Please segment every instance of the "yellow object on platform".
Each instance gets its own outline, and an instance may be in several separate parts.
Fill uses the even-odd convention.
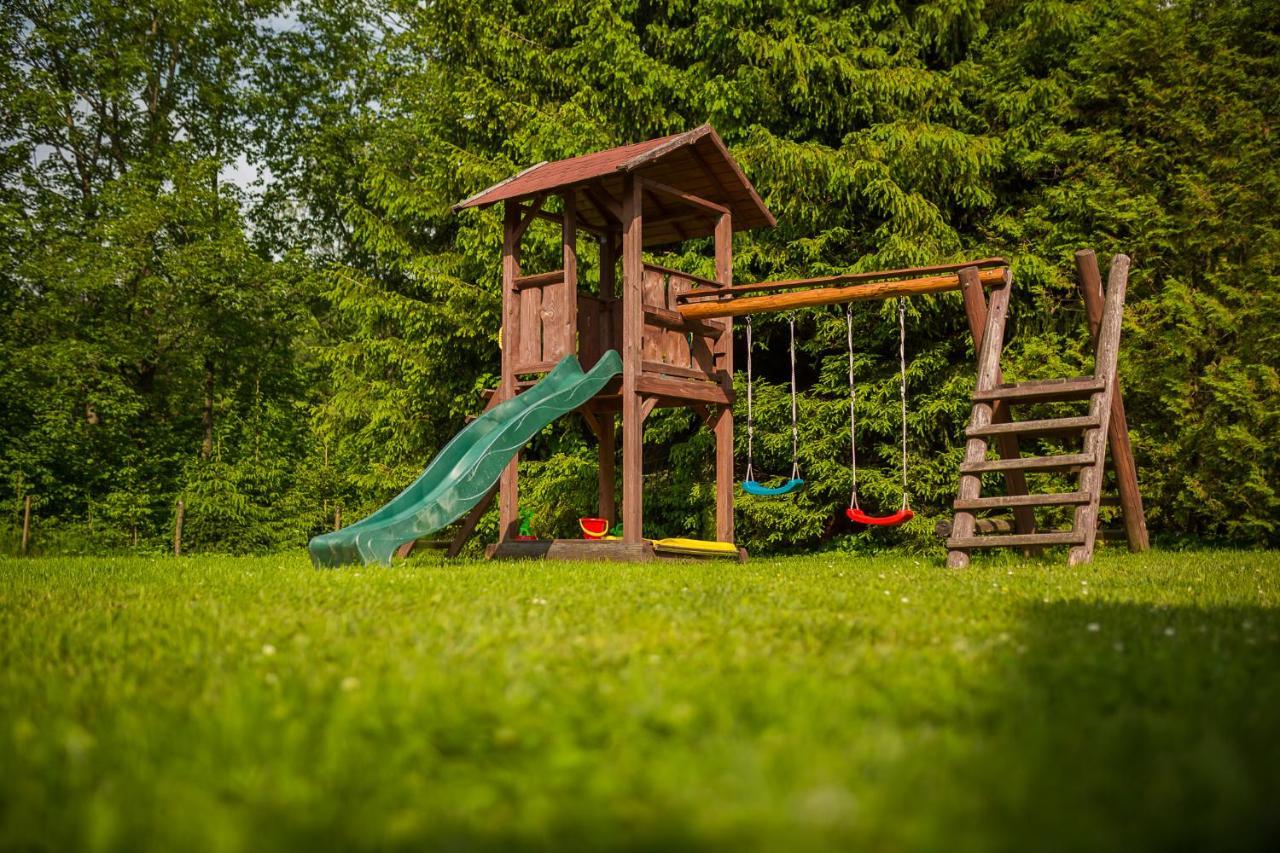
[[[661,552],[707,556],[713,555],[737,558],[739,549],[731,543],[683,538],[666,538],[658,540],[652,540],[652,544],[655,550]]]

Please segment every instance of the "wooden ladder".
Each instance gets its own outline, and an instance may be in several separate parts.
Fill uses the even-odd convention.
[[[1096,542],[1108,446],[1130,549],[1138,551],[1148,548],[1147,532],[1117,372],[1117,361],[1130,260],[1125,254],[1114,257],[1104,295],[1094,252],[1084,249],[1075,256],[1096,356],[1093,376],[1005,384],[999,367],[1012,281],[1007,271],[1004,282],[993,288],[986,306],[976,268],[960,272],[968,314],[978,353],[978,374],[953,520],[947,542],[949,567],[968,566],[970,550],[1014,546],[1032,554],[1047,546],[1068,546],[1070,566],[1090,562]],[[1087,415],[1013,421],[1009,409],[1026,404],[1088,400]],[[1082,437],[1082,451],[1042,456],[1022,456],[1018,439],[1038,437]],[[1026,474],[1064,472],[1077,474],[1076,488],[1070,492],[1031,493],[1026,486]],[[1071,530],[1038,531],[1035,527],[1035,507],[1073,507]],[[978,534],[976,511],[1013,510],[1013,533]],[[1003,473],[1007,494],[982,497],[982,474]],[[989,442],[995,444],[1001,459],[987,459]]]

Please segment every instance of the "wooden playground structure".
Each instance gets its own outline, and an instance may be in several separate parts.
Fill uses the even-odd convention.
[[[715,535],[723,557],[734,543],[733,318],[754,314],[960,290],[978,358],[972,416],[948,546],[948,565],[965,566],[973,549],[1004,546],[1031,549],[1066,544],[1073,564],[1092,557],[1109,448],[1130,548],[1146,548],[1146,530],[1115,365],[1129,259],[1116,256],[1105,296],[1092,252],[1077,254],[1082,290],[1098,358],[1094,376],[1048,382],[1005,384],[999,364],[1012,279],[1007,264],[1000,258],[937,266],[752,284],[733,283],[732,232],[776,225],[774,218],[712,127],[706,125],[684,133],[532,167],[459,203],[455,210],[503,204],[501,382],[490,404],[518,395],[570,354],[588,370],[609,349],[621,353],[623,373],[578,410],[599,442],[598,514],[615,522],[616,420],[621,417],[622,536],[617,540],[519,540],[518,456],[507,465],[498,484],[499,541],[488,549],[491,557],[648,560],[661,555],[643,535],[643,422],[656,407],[691,408],[715,436]],[[709,236],[714,242],[715,276],[709,279],[648,262],[644,250]],[[531,273],[522,264],[522,239],[536,218],[561,228],[561,268]],[[1013,422],[1011,407],[1059,400],[1087,400],[1087,414]],[[1084,449],[1064,455],[1022,457],[1020,437],[1080,435]],[[1079,488],[1069,493],[1032,494],[1027,487],[1028,473],[1076,472]],[[598,245],[599,275],[593,293],[579,277],[579,239],[584,231]],[[1037,531],[1034,506],[1074,506],[1071,531]],[[982,497],[983,473],[1002,474],[1006,494]],[[489,504],[485,500],[465,519],[459,535],[465,540]],[[1013,521],[1002,524],[975,516],[983,510],[1013,510]],[[1000,459],[986,459],[992,443]]]

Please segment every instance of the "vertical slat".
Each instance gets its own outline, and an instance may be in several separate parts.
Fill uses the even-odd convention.
[[[1117,371],[1109,418],[1108,440],[1113,467],[1116,476],[1123,521],[1130,550],[1136,552],[1148,550],[1149,539],[1135,461],[1129,434],[1121,383]],[[1080,286],[1085,304],[1090,334],[1096,347],[1105,302],[1095,252],[1086,249],[1076,252],[1076,262]]]
[[[980,353],[987,319],[987,304],[977,268],[968,268],[957,273],[961,284],[964,307],[976,353]],[[1029,534],[1035,531],[1035,511],[1029,507],[1021,507],[1014,510],[1015,529],[1018,534]],[[1018,458],[1021,454],[1017,436],[1003,435],[996,438],[996,448],[1002,459]],[[1010,471],[1005,474],[1006,490],[1009,495],[1026,495],[1028,491],[1025,475],[1022,471]],[[992,424],[1010,421],[1010,408],[1006,401],[997,401],[992,406]],[[1039,554],[1043,549],[1032,547],[1024,550],[1029,554]],[[1002,371],[998,369],[994,380],[998,384],[1003,381]]]
[[[645,269],[643,273],[643,298],[645,304],[664,308],[666,304],[665,287],[665,275],[657,270]],[[645,327],[644,339],[642,343],[642,356],[645,361],[661,361],[662,351],[662,339],[664,331],[654,326],[650,325]]]
[[[733,495],[734,482],[733,457],[733,421],[732,406],[721,406],[715,422],[716,454],[716,534],[718,541],[733,543],[735,537]],[[732,285],[732,219],[728,213],[718,217],[715,233],[716,280],[723,286]],[[733,370],[732,318],[723,318],[720,322],[725,330],[716,341],[715,350],[719,357],[719,366],[731,378]]]
[[[1095,375],[1105,383],[1104,390],[1091,396],[1090,415],[1098,418],[1102,426],[1086,433],[1083,452],[1094,457],[1094,464],[1086,466],[1080,472],[1078,490],[1090,495],[1090,502],[1075,509],[1073,529],[1086,537],[1083,544],[1070,549],[1068,565],[1077,565],[1091,561],[1096,540],[1099,503],[1107,448],[1109,420],[1114,394],[1118,353],[1130,258],[1124,255],[1115,255],[1109,273],[1102,320],[1098,334],[1095,361]]]
[[[622,303],[622,349],[623,369],[621,398],[623,427],[623,507],[624,543],[641,544],[643,537],[643,427],[642,402],[637,386],[642,358],[641,345],[644,331],[643,314],[643,246],[642,189],[640,180],[629,174],[625,177],[623,198]]]
[[[600,347],[599,316],[599,303],[595,300],[578,297],[577,304],[578,343],[577,351],[580,363],[584,370],[589,370],[598,360],[601,354]]]
[[[542,362],[543,296],[543,287],[530,287],[518,292],[517,297],[520,302],[520,330],[518,335],[519,349],[517,360],[518,366]]]
[[[1003,283],[992,290],[981,346],[978,350],[978,373],[976,381],[976,391],[990,390],[996,383],[996,377],[1000,369],[1000,359],[1012,280],[1006,270]],[[981,480],[978,474],[960,474],[957,500],[973,500],[981,494]],[[967,511],[957,511],[953,520],[952,538],[973,537],[975,521],[973,514]],[[977,464],[985,458],[987,447],[985,439],[978,437],[968,439],[966,446],[965,463]],[[974,402],[970,423],[973,428],[991,424],[992,410],[988,403]],[[970,563],[967,550],[953,549],[948,552],[947,566],[955,568],[966,567]]]
[[[553,316],[544,318],[544,361],[555,361],[576,351],[578,255],[577,250],[577,192],[569,191],[563,195],[563,214],[562,237],[564,277],[561,283],[550,288],[555,292]],[[550,337],[550,346],[546,341]]]
[[[612,525],[616,519],[615,492],[615,477],[616,429],[614,415],[610,412],[600,412],[596,414],[599,464],[598,475],[598,508],[599,516],[607,520]]]
[[[664,337],[666,344],[664,348],[665,362],[685,368],[692,367],[689,338],[686,334],[672,331],[667,333]],[[667,308],[674,310],[678,309],[677,297],[693,288],[690,279],[674,275],[669,277],[667,289]]]
[[[509,201],[504,203],[504,236],[502,252],[503,301],[503,332],[504,345],[501,352],[501,380],[499,392],[503,400],[509,399],[515,395],[515,366],[520,356],[517,350],[520,344],[520,296],[515,290],[514,282],[519,275],[519,239],[515,233],[519,222],[519,209],[516,203]],[[499,518],[498,539],[502,541],[514,537],[518,531],[518,452],[504,469],[500,479]]]

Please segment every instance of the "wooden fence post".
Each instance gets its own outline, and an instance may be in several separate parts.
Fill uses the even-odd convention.
[[[176,504],[176,515],[173,540],[173,551],[175,557],[181,556],[182,540],[182,533],[185,511],[185,504],[180,498]]]
[[[28,551],[30,534],[31,495],[27,494],[24,499],[24,505],[21,544],[21,554],[26,555]]]

